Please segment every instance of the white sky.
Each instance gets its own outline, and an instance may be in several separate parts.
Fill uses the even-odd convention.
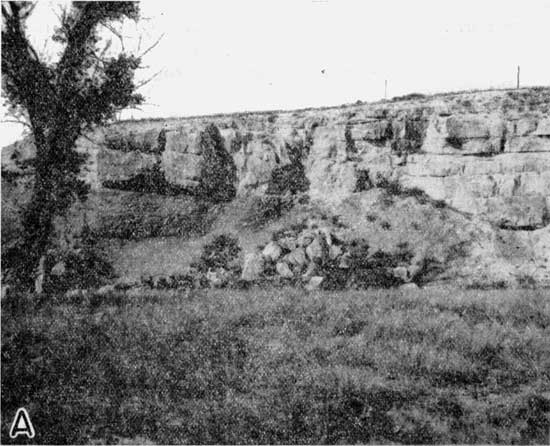
[[[139,71],[138,79],[145,79],[161,69],[161,74],[140,90],[148,100],[142,111],[128,111],[124,117],[163,117],[250,110],[282,109],[341,104],[360,100],[372,101],[384,96],[384,80],[388,79],[388,97],[414,92],[426,93],[474,88],[511,87],[515,85],[516,66],[521,65],[521,85],[550,85],[550,59],[547,46],[550,42],[550,0],[451,0],[218,0],[154,1],[150,0],[141,2],[142,16],[149,18],[136,26],[130,24],[123,29],[126,48],[137,48],[139,35],[143,35],[141,49],[145,48],[164,32],[161,42],[144,57],[143,64],[150,67]],[[57,21],[55,13],[60,3],[46,0],[39,3],[30,20],[28,29],[36,48],[53,57],[56,49],[53,44],[43,45]],[[19,138],[21,130],[17,125],[2,123],[0,133],[0,146]]]

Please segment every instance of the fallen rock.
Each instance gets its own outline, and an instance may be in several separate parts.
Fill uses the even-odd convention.
[[[349,253],[344,253],[340,258],[339,260],[338,267],[344,269],[349,269],[351,266],[352,261],[351,254]]]
[[[330,246],[329,251],[329,258],[332,260],[334,260],[341,256],[343,252],[343,249],[338,245],[334,245],[334,244]]]
[[[10,287],[11,286],[2,284],[1,287],[1,298],[2,300],[6,298],[8,295],[10,291]]]
[[[412,283],[408,283],[402,284],[399,288],[399,290],[404,291],[408,291],[417,290],[419,289],[418,284],[410,282]]]
[[[224,286],[227,282],[228,276],[226,271],[222,268],[219,269],[213,272],[210,268],[206,275],[206,277],[211,287],[220,288]]]
[[[61,276],[65,274],[66,272],[66,266],[64,261],[59,261],[61,262],[56,263],[52,269],[51,270],[51,274],[54,276]]]
[[[316,271],[317,271],[317,266],[314,262],[310,262],[312,263],[309,263],[306,271],[302,276],[303,280],[307,280],[314,276]]]
[[[306,256],[305,251],[304,249],[300,247],[295,249],[285,256],[284,256],[283,260],[287,263],[291,265],[299,266],[299,267],[303,266],[306,262]]]
[[[290,237],[285,237],[283,238],[278,240],[278,242],[282,249],[286,249],[288,251],[292,251],[296,249],[298,245],[297,242],[296,238]]]
[[[121,278],[115,282],[114,287],[117,290],[127,290],[138,285],[138,282],[135,281],[130,279],[125,278]]]
[[[247,281],[254,281],[259,279],[261,274],[263,273],[265,264],[264,259],[261,253],[249,253],[245,255],[243,267],[241,277],[242,280]]]
[[[96,294],[101,296],[105,296],[115,291],[115,286],[110,284],[111,285],[105,285],[99,288],[98,289],[96,293]]]
[[[284,278],[291,278],[293,277],[293,273],[287,263],[283,262],[278,262],[276,265],[276,270],[279,275]]]
[[[306,249],[306,253],[309,259],[313,261],[323,261],[327,258],[328,254],[328,247],[327,243],[323,237],[319,235],[308,245]]]
[[[273,261],[274,262],[278,260],[282,253],[282,249],[281,248],[277,242],[272,241],[266,245],[262,252],[263,257],[267,260],[269,261]]]
[[[324,227],[319,229],[319,233],[322,234],[325,239],[326,242],[329,247],[332,246],[333,242],[333,237],[329,229]]]
[[[409,282],[410,278],[409,276],[409,272],[407,268],[403,266],[399,266],[393,269],[393,275],[404,282]]]
[[[305,289],[309,291],[313,291],[319,289],[324,279],[322,276],[313,276],[308,282],[305,286]]]
[[[85,290],[79,289],[72,289],[65,292],[64,297],[68,299],[72,299],[80,297],[83,297],[85,294]]]
[[[306,247],[311,243],[313,242],[315,238],[315,234],[313,232],[309,231],[305,231],[298,237],[297,242],[299,246]]]

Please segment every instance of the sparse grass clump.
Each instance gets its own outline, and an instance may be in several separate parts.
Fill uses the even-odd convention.
[[[550,304],[548,292],[531,290],[466,291],[425,289],[408,292],[381,290],[311,293],[288,288],[267,291],[255,288],[245,291],[210,290],[190,292],[154,291],[135,298],[118,291],[111,296],[42,306],[31,302],[24,313],[2,307],[2,443],[11,443],[6,433],[16,408],[26,406],[37,429],[36,443],[71,443],[112,442],[140,438],[164,444],[196,443],[296,444],[309,443],[502,443],[541,444],[547,441],[549,428]]]

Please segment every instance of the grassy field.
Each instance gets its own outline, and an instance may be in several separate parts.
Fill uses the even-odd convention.
[[[2,444],[11,442],[6,432],[17,407],[27,407],[37,433],[36,443],[110,443],[127,441],[169,443],[545,443],[549,441],[550,381],[550,293],[546,290],[519,290],[471,291],[426,289],[415,291],[384,290],[307,294],[300,290],[282,288],[269,290],[253,289],[171,293],[153,292],[131,297],[122,293],[100,298],[92,295],[78,302],[51,302],[26,311],[2,304]]]

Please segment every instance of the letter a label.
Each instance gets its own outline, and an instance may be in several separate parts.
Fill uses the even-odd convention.
[[[10,429],[9,436],[13,439],[20,435],[25,435],[31,439],[35,437],[35,431],[28,414],[25,408],[19,408],[17,411]]]

